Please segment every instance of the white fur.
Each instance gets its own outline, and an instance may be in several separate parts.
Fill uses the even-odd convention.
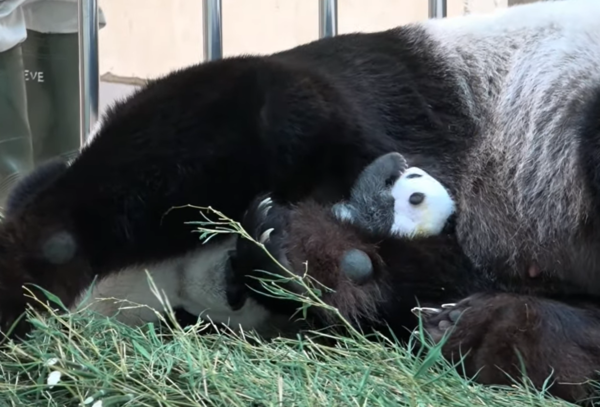
[[[225,274],[224,270],[229,250],[235,248],[235,236],[221,243],[199,248],[183,256],[145,267],[132,267],[110,275],[94,284],[91,291],[84,292],[76,303],[80,306],[86,306],[102,315],[113,317],[122,322],[134,326],[158,320],[155,310],[160,312],[164,309],[160,301],[152,291],[147,277],[146,270],[152,277],[153,282],[162,297],[167,299],[172,308],[181,307],[192,314],[208,318],[213,322],[227,324],[234,328],[241,326],[245,329],[261,329],[270,319],[270,313],[250,298],[240,310],[234,311],[228,306],[225,291]]]
[[[506,258],[515,268],[519,258],[538,263],[546,271],[574,268],[595,268],[595,258],[584,264],[579,251],[588,244],[578,231],[591,211],[577,152],[579,131],[573,113],[581,111],[595,86],[600,85],[600,0],[568,0],[551,2],[540,2],[513,7],[488,14],[426,21],[419,24],[434,42],[433,52],[448,64],[448,71],[456,80],[463,99],[480,128],[477,143],[465,161],[456,201],[461,213],[457,220],[457,233],[462,247],[475,265],[484,267]]]
[[[394,221],[390,232],[395,235],[408,237],[437,235],[441,232],[449,217],[454,213],[455,205],[447,190],[435,179],[420,168],[412,167],[405,171],[392,187],[391,193],[394,198]],[[410,195],[417,192],[423,193],[426,197],[420,205],[414,205],[409,202]],[[409,178],[409,175],[421,175],[415,178]]]

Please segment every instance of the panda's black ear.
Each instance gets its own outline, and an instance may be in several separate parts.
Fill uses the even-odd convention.
[[[8,196],[4,215],[8,218],[33,200],[38,194],[66,171],[68,167],[68,163],[60,158],[56,158],[41,164],[21,180],[13,187]]]

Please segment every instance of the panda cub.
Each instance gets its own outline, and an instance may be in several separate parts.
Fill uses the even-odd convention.
[[[299,275],[306,274],[333,291],[323,291],[323,300],[338,309],[344,317],[364,329],[378,328],[388,323],[397,336],[405,336],[417,321],[412,311],[417,305],[436,304],[458,300],[463,293],[460,282],[471,278],[473,267],[463,254],[452,232],[453,220],[456,209],[453,199],[441,183],[419,168],[409,167],[401,154],[389,153],[380,157],[364,169],[355,182],[348,200],[329,207],[308,200],[292,206],[277,205],[268,197],[257,198],[245,215],[242,226],[258,241],[288,270]],[[235,255],[231,260],[236,284],[248,284],[247,294],[269,309],[274,309],[291,314],[295,312],[298,304],[258,293],[264,291],[256,277],[266,278],[260,270],[286,275],[258,245],[246,239],[239,239]],[[314,308],[312,318],[318,324],[328,324],[335,321],[321,309]],[[301,293],[299,285],[290,283],[288,288]]]
[[[410,168],[403,156],[398,153],[389,153],[377,159],[360,174],[350,193],[350,200],[336,204],[332,209],[337,219],[354,224],[375,235],[405,237],[412,238],[422,236],[439,235],[455,211],[455,203],[441,183],[419,168],[414,167]]]

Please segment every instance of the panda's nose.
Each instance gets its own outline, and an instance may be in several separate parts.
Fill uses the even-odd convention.
[[[414,192],[409,198],[409,203],[413,205],[418,205],[422,203],[423,202],[425,198],[425,194],[418,192]]]

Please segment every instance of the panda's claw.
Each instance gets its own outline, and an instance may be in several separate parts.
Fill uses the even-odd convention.
[[[434,316],[442,312],[442,308],[422,307],[415,307],[411,309],[411,312],[418,317],[422,316],[427,318],[428,317]]]
[[[456,303],[446,303],[441,305],[441,307],[444,309],[452,308],[456,306]]]
[[[273,205],[272,197],[268,196],[266,198],[261,201],[258,205],[257,210],[261,211],[261,213],[263,217],[267,217]]]
[[[269,238],[271,234],[274,230],[274,228],[270,228],[266,230],[260,235],[259,243],[263,244],[268,242]]]
[[[247,212],[242,219],[241,226],[249,235],[250,239],[238,239],[235,254],[236,260],[233,266],[233,274],[239,278],[245,279],[247,275],[251,275],[257,270],[269,271],[274,273],[278,271],[277,262],[281,264],[287,264],[285,245],[288,239],[287,228],[289,220],[289,209],[285,206],[277,204],[269,195],[256,197],[250,204]],[[277,259],[275,263],[272,258]]]

